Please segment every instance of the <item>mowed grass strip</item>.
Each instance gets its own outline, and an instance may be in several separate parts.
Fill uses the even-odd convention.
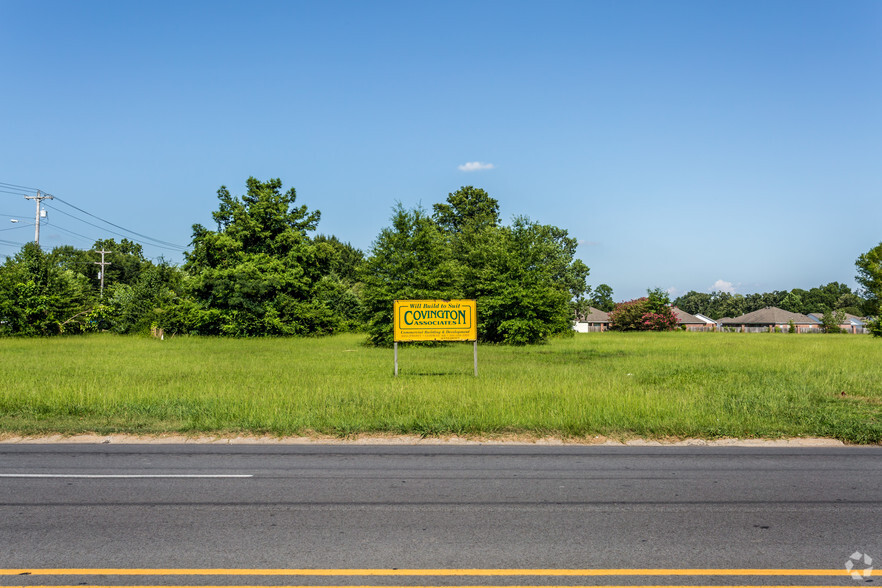
[[[411,345],[399,346],[400,377],[393,378],[393,350],[365,347],[363,336],[350,334],[318,339],[254,339],[172,338],[164,340],[103,335],[45,339],[0,339],[0,432],[24,435],[94,433],[270,434],[278,436],[312,434],[343,436],[365,433],[492,436],[513,434],[582,438],[598,435],[614,437],[828,437],[854,443],[882,442],[882,343],[867,336],[705,333],[585,333],[531,348],[479,345],[479,378],[472,376],[472,344],[452,344],[430,348]]]

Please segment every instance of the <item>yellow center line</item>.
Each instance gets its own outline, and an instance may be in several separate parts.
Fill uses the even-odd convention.
[[[752,585],[666,585],[604,585],[600,586],[568,586],[564,588],[843,588],[839,586],[804,585],[790,585],[774,586],[762,585],[758,586]],[[534,585],[514,586],[489,586],[485,585],[465,586],[397,586],[393,587],[385,586],[355,586],[351,585],[323,586],[319,588],[561,588],[561,586],[538,586]],[[196,588],[317,588],[313,586],[252,585],[239,585],[235,586],[223,585],[215,586],[201,585]],[[113,586],[89,585],[89,588],[194,588],[192,585],[171,586],[166,585],[126,586],[122,587],[118,585]],[[21,588],[83,588],[83,585],[48,585],[46,586],[29,586]]]
[[[844,569],[627,569],[272,569],[226,568],[191,569],[159,568],[17,568],[13,569],[0,569],[0,576],[25,575],[50,575],[55,576],[78,575],[147,576],[360,576],[846,576],[850,573]]]

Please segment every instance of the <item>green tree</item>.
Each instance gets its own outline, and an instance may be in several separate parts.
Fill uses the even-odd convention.
[[[790,312],[799,313],[803,312],[803,297],[798,293],[798,289],[793,289],[781,302],[779,307]]]
[[[845,323],[846,319],[845,313],[839,310],[835,311],[828,309],[823,312],[821,324],[822,324],[822,328],[825,333],[841,333],[841,325]]]
[[[511,226],[488,229],[486,236],[461,262],[464,267],[464,286],[466,297],[478,300],[479,335],[483,341],[513,344],[540,344],[553,334],[571,333],[572,319],[571,301],[582,297],[587,289],[586,281],[589,270],[583,262],[575,258],[577,243],[565,230],[553,226],[536,223],[525,217],[516,217]]]
[[[393,302],[397,299],[449,299],[462,297],[460,269],[452,256],[449,242],[429,216],[420,207],[408,211],[399,202],[393,210],[390,227],[383,228],[373,244],[369,256],[363,266],[362,278],[364,286],[363,298],[368,320],[369,341],[375,345],[390,346],[393,341]]]
[[[574,258],[577,242],[562,229],[533,222],[524,217],[516,217],[511,226],[499,226],[497,201],[482,190],[468,186],[448,195],[447,203],[434,205],[431,219],[422,209],[406,210],[399,204],[393,214],[391,226],[380,233],[364,266],[364,299],[369,318],[370,341],[376,344],[390,344],[392,340],[392,302],[396,299],[432,298],[459,298],[476,299],[478,304],[478,334],[482,341],[515,344],[539,343],[556,333],[572,333],[572,302],[586,295],[588,268],[579,260]]]
[[[283,193],[280,179],[261,182],[252,177],[247,180],[247,193],[236,198],[223,186],[218,190],[219,208],[212,215],[217,224],[217,231],[211,231],[198,224],[193,226],[193,250],[185,254],[184,268],[191,276],[187,287],[195,303],[175,313],[174,319],[180,327],[192,332],[210,332],[239,336],[270,335],[301,335],[333,332],[341,328],[341,320],[321,301],[316,299],[316,286],[321,277],[316,257],[316,246],[306,234],[316,228],[321,214],[317,211],[310,212],[306,206],[295,206],[296,193],[293,188]]]
[[[659,288],[647,290],[648,296],[618,304],[609,315],[611,330],[630,331],[668,331],[677,328],[678,322],[670,306],[670,300],[668,294]]]
[[[335,236],[317,235],[313,240],[316,252],[316,261],[319,273],[324,276],[333,275],[350,284],[354,284],[359,281],[361,267],[365,259],[364,253],[350,244],[343,242]]]
[[[840,298],[851,293],[850,289],[847,285],[836,282],[831,282],[825,285],[811,288],[803,298],[803,302],[804,312],[811,313],[822,313],[828,310],[834,310],[838,308],[837,304]]]
[[[183,294],[184,274],[180,269],[165,260],[160,260],[157,264],[147,263],[133,284],[120,283],[110,286],[105,297],[107,308],[107,320],[110,324],[110,330],[119,333],[147,333],[153,325],[165,327],[166,315],[173,306],[179,303]]]
[[[745,300],[744,295],[718,291],[713,293],[713,300],[717,316],[709,315],[714,319],[725,317],[733,318],[747,313],[745,306]]]
[[[853,292],[849,292],[840,296],[837,300],[833,308],[852,315],[858,316],[862,315],[865,302],[862,298]]]
[[[94,254],[88,251],[82,250],[70,245],[55,246],[47,255],[49,262],[54,266],[62,270],[68,270],[76,274],[80,274],[88,278],[92,282],[92,276],[96,276],[98,267],[94,263]],[[97,294],[97,281],[95,281],[96,286],[95,290]]]
[[[867,315],[876,317],[867,325],[874,336],[882,337],[882,243],[859,256],[855,263],[858,271],[856,278],[862,289],[865,299],[864,310]]]
[[[866,301],[864,308],[867,315],[878,316],[882,313],[882,281],[882,243],[869,250],[869,251],[859,256],[855,263],[857,270],[856,280],[861,287]]]
[[[613,290],[608,284],[601,284],[594,289],[590,297],[590,301],[594,307],[605,312],[611,312],[615,307],[615,302],[613,298]]]
[[[102,250],[110,252],[104,255],[104,261],[109,263],[104,269],[104,283],[106,288],[114,284],[124,284],[133,285],[140,277],[141,271],[152,264],[144,257],[142,245],[124,238],[118,244],[113,238],[97,240],[89,253],[93,262],[92,267],[87,274],[96,289],[99,289],[99,276],[100,266],[94,263],[101,261],[101,256],[98,252]]]
[[[479,337],[482,341],[515,344],[539,343],[556,333],[571,333],[573,312],[589,290],[586,281],[589,269],[575,257],[577,242],[561,228],[536,223],[525,217],[516,217],[510,227],[502,227],[499,217],[499,203],[482,189],[466,186],[447,196],[446,203],[434,204],[433,219],[449,243],[452,257],[459,269],[462,297],[478,300]]]
[[[433,218],[441,230],[449,234],[461,233],[468,230],[476,231],[496,227],[500,224],[498,200],[490,197],[483,189],[465,186],[455,192],[448,194],[446,203],[433,204]]]
[[[69,269],[63,269],[53,263],[51,256],[43,251],[35,243],[27,243],[14,257],[8,258],[0,270],[0,333],[33,336],[43,336],[59,334],[63,332],[80,332],[89,328],[88,314],[93,302],[87,280],[82,276]]]
[[[669,294],[657,287],[652,289],[647,289],[647,293],[648,307],[651,312],[656,313],[662,312],[670,307],[671,303]]]
[[[364,253],[349,243],[344,243],[335,236],[318,235],[312,240],[315,246],[318,271],[321,276],[316,285],[315,296],[316,302],[329,308],[340,321],[340,329],[345,330],[360,330],[363,326],[365,310],[361,297],[363,289],[360,276],[364,262]]]

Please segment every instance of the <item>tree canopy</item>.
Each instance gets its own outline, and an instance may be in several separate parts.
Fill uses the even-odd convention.
[[[608,284],[599,284],[593,291],[590,297],[590,301],[593,306],[598,309],[605,312],[609,312],[614,309],[616,304],[613,298],[613,290]]]
[[[317,262],[318,248],[306,233],[315,230],[320,218],[319,211],[309,211],[306,206],[295,206],[297,192],[292,188],[283,193],[281,180],[275,178],[264,183],[252,177],[246,181],[247,191],[242,197],[234,197],[224,185],[218,191],[219,209],[212,214],[218,229],[213,232],[198,224],[193,226],[192,251],[185,254],[184,270],[191,276],[187,287],[194,303],[179,319],[176,327],[190,332],[244,336],[265,335],[301,335],[335,332],[340,326],[340,320],[324,302],[317,297],[316,287],[322,276]]]
[[[317,234],[321,213],[299,203],[294,188],[284,190],[280,178],[263,181],[250,177],[240,197],[221,185],[211,228],[193,224],[191,247],[182,266],[145,258],[140,244],[126,239],[101,238],[88,251],[65,245],[46,252],[30,243],[0,266],[0,335],[40,336],[101,330],[122,333],[145,333],[155,326],[171,333],[241,336],[316,335],[351,330],[367,330],[371,344],[386,345],[392,340],[392,303],[394,299],[465,298],[478,300],[478,331],[481,342],[519,344],[541,343],[556,334],[571,333],[572,320],[593,306],[613,314],[616,328],[671,328],[668,294],[654,288],[646,297],[616,306],[610,285],[587,286],[588,267],[576,257],[577,243],[566,230],[517,215],[507,224],[500,219],[500,203],[481,188],[465,185],[428,209],[394,206],[389,226],[379,231],[368,255],[334,235]],[[858,293],[838,281],[807,289],[748,294],[687,292],[673,303],[686,312],[715,318],[732,317],[770,306],[822,315],[826,331],[837,332],[843,313],[879,316],[882,307],[882,242],[856,259]],[[104,295],[99,294],[100,250],[105,250]],[[882,335],[882,323],[877,319],[871,326]]]
[[[672,303],[689,314],[702,314],[713,319],[719,319],[725,317],[734,317],[767,307],[774,306],[793,312],[822,314],[827,311],[841,311],[855,315],[864,315],[863,300],[846,285],[835,282],[805,290],[797,288],[789,291],[775,291],[766,293],[736,294],[725,292],[702,293],[691,291],[675,299]]]
[[[860,255],[856,261],[857,273],[856,280],[860,285],[867,302],[867,313],[876,316],[882,314],[882,242],[865,253]]]
[[[420,208],[406,210],[399,204],[393,212],[391,227],[383,228],[365,264],[364,281],[365,304],[368,309],[370,340],[377,345],[390,344],[392,337],[392,302],[396,299],[438,298],[443,299],[461,298],[478,300],[478,333],[481,341],[520,344],[543,342],[552,334],[571,332],[572,309],[570,302],[586,292],[587,265],[574,257],[577,244],[563,229],[534,222],[525,217],[516,217],[510,226],[500,226],[498,202],[481,189],[466,186],[447,196],[447,202],[433,205],[434,214],[430,217]]]
[[[674,330],[678,325],[678,321],[671,308],[669,295],[659,288],[647,289],[647,296],[617,304],[613,310],[609,313],[610,329],[622,331],[667,331]]]
[[[869,250],[869,251],[860,255],[856,261],[857,273],[856,280],[861,285],[863,293],[866,297],[866,306],[867,314],[875,317],[870,326],[871,331],[874,336],[882,336],[882,243]]]

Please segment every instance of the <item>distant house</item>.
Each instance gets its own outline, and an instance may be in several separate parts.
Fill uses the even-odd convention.
[[[715,325],[714,321],[710,321],[711,325],[697,316],[688,313],[676,307],[672,307],[671,309],[674,315],[678,319],[679,326],[683,327],[688,331],[705,331],[712,330]]]
[[[839,325],[841,329],[853,334],[861,334],[866,333],[866,321],[859,317],[847,313],[843,313],[846,319],[843,323]],[[822,328],[823,317],[823,313],[809,313],[807,316],[815,321],[819,324],[819,328]]]
[[[765,307],[765,308],[733,318],[725,318],[720,320],[720,327],[727,330],[735,330],[743,332],[774,332],[776,327],[783,331],[787,331],[792,323],[797,332],[819,332],[819,323],[803,314],[790,312],[776,307]]]
[[[588,314],[582,315],[577,315],[573,328],[578,332],[586,333],[589,332],[602,332],[609,329],[609,315],[605,312],[590,306]]]
[[[694,316],[699,319],[705,322],[707,326],[712,330],[715,330],[719,326],[717,321],[697,312]]]

